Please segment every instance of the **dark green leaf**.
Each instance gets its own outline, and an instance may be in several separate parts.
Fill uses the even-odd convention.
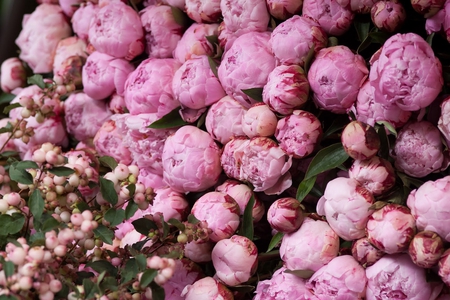
[[[6,158],[12,157],[15,156],[19,156],[19,153],[16,151],[5,151],[1,153],[0,152],[0,156]]]
[[[197,121],[197,125],[196,123],[197,128],[199,128],[203,126],[205,122],[208,110],[204,112]]]
[[[269,244],[268,249],[266,252],[266,253],[269,252],[275,248],[279,243],[282,239],[284,235],[285,234],[281,232],[277,232],[272,238]]]
[[[35,162],[31,161],[20,161],[15,163],[15,167],[18,169],[38,169],[39,167]]]
[[[188,221],[188,223],[190,223],[194,225],[200,222],[201,221],[197,219],[193,214],[189,214],[187,219]]]
[[[127,188],[129,192],[129,196],[130,198],[134,196],[136,189],[136,185],[134,184],[130,184],[125,187]]]
[[[313,188],[316,181],[317,176],[316,176],[311,177],[311,178],[303,180],[299,185],[297,190],[296,199],[301,202],[302,202],[312,189]]]
[[[83,286],[85,295],[85,299],[96,299],[95,294],[100,292],[100,291],[97,285],[92,280],[88,279],[84,279],[83,282]]]
[[[176,227],[178,230],[183,231],[185,230],[185,225],[183,223],[176,219],[172,218],[168,220],[168,223]]]
[[[390,145],[388,137],[386,133],[386,130],[383,124],[381,126],[377,128],[377,133],[380,139],[380,149],[378,153],[378,154],[381,158],[388,159],[390,150]]]
[[[6,123],[8,124],[4,127],[0,128],[0,133],[12,132],[13,131],[13,127],[11,123],[9,122]]]
[[[58,176],[68,176],[76,172],[72,169],[67,167],[61,166],[57,166],[59,167],[54,167],[48,170],[51,173]]]
[[[328,170],[334,169],[343,163],[347,160],[349,156],[345,151],[341,143],[336,143],[320,150],[315,156],[312,160],[305,175],[305,180],[317,175]]]
[[[145,238],[145,239],[135,243],[132,246],[132,248],[138,251],[141,251],[142,249],[149,240],[150,242],[150,238]]]
[[[207,40],[211,45],[218,44],[219,44],[219,42],[218,35],[211,35],[209,36],[205,36],[205,37]]]
[[[143,254],[139,254],[135,256],[136,261],[140,272],[146,269],[147,267],[147,260],[145,255]]]
[[[255,286],[251,285],[235,285],[237,286],[228,287],[229,289],[230,290],[234,292],[245,293],[251,293],[255,290]]]
[[[122,223],[125,218],[125,210],[124,210],[120,208],[116,209],[117,208],[110,208],[105,214],[104,216],[105,220],[109,222],[112,227]]]
[[[135,214],[138,209],[138,205],[133,201],[129,201],[125,210],[125,219],[127,220],[131,218]]]
[[[339,131],[345,127],[349,122],[347,118],[335,118],[330,126],[324,133],[322,139],[324,139],[329,136],[338,131]]]
[[[42,226],[42,231],[47,232],[54,229],[58,227],[60,223],[59,221],[52,217],[50,217],[45,221],[44,222]]]
[[[215,59],[209,56],[208,55],[208,60],[211,70],[216,77],[217,79],[218,77],[218,68],[219,64],[217,63]]]
[[[101,194],[104,199],[104,200],[113,205],[116,205],[118,201],[118,195],[114,187],[114,183],[111,181],[102,177],[99,177],[100,188]]]
[[[99,238],[104,242],[110,245],[112,245],[114,236],[114,232],[102,224],[99,224],[98,226],[94,231],[95,236]]]
[[[121,278],[121,282],[122,284],[136,277],[136,276],[139,271],[138,265],[136,260],[135,258],[131,258],[126,262],[124,267],[122,271]]]
[[[262,93],[263,95],[263,88],[251,88],[249,89],[245,89],[241,90],[242,92],[254,100],[260,102],[264,101],[263,100]]]
[[[161,238],[165,239],[168,236],[169,232],[169,225],[164,219],[164,217],[161,213],[160,218],[160,220],[163,227],[163,237]]]
[[[156,269],[148,269],[143,272],[140,282],[140,284],[142,287],[146,287],[151,283],[158,273],[158,270]]]
[[[180,9],[176,7],[172,6],[171,7],[171,11],[173,16],[176,23],[183,27],[187,27],[190,25],[191,21],[189,17]]]
[[[433,41],[433,39],[435,35],[435,32],[432,32],[431,34],[427,36],[426,41],[430,46],[431,48]]]
[[[370,37],[373,43],[382,44],[386,43],[384,42],[391,36],[387,33],[382,31],[376,31],[374,32],[370,32],[368,36]]]
[[[35,234],[31,235],[30,240],[31,243],[35,245],[40,244],[42,240],[43,241],[45,245],[45,236],[44,232],[36,232]]]
[[[179,114],[180,107],[178,107],[173,110],[158,120],[149,125],[148,128],[159,129],[164,129],[177,127],[182,126],[188,124],[188,123],[184,121],[181,117],[180,112]]]
[[[356,30],[358,36],[358,40],[361,42],[368,36],[370,28],[370,22],[356,22],[356,21],[353,23]]]
[[[107,291],[117,291],[119,288],[117,284],[117,279],[111,276],[106,276],[101,282],[99,286],[101,291],[103,294]]]
[[[42,89],[44,89],[46,86],[42,75],[36,74],[32,76],[27,78],[27,83],[31,85],[36,85],[40,87]]]
[[[20,300],[14,296],[8,295],[0,295],[0,300]]]
[[[11,104],[5,107],[3,111],[4,114],[7,114],[12,110],[16,108],[21,107],[21,104],[19,103],[14,103],[12,104]]]
[[[16,96],[16,95],[8,93],[1,93],[0,96],[0,105],[10,103]]]
[[[158,285],[154,282],[153,281],[150,285],[152,292],[152,300],[165,300],[165,292],[164,288]]]
[[[245,207],[244,213],[243,216],[242,226],[240,231],[240,235],[244,236],[251,240],[253,240],[254,234],[253,217],[252,212],[253,214],[253,208],[255,201],[254,195],[252,192],[252,195]]]
[[[419,188],[424,182],[416,178],[412,177],[400,172],[397,172],[397,174],[401,180],[404,186],[409,187],[414,186],[415,188]]]
[[[292,274],[298,277],[305,279],[309,279],[315,272],[311,270],[290,270],[288,269],[283,272],[287,273]]]
[[[87,263],[86,266],[87,267],[91,267],[91,268],[99,273],[105,271],[111,275],[112,276],[116,276],[117,274],[117,268],[112,265],[111,263],[105,260],[98,260],[96,261]]]
[[[32,214],[33,214],[34,218],[34,220],[40,221],[42,214],[44,210],[44,205],[45,203],[40,191],[41,190],[35,189],[32,193],[28,201],[28,205]]]
[[[19,169],[16,167],[17,163],[14,163],[10,166],[9,171],[9,175],[11,180],[20,183],[28,185],[33,184],[33,179],[32,175],[25,170],[23,169]]]
[[[307,74],[312,63],[315,53],[315,47],[316,46],[312,45],[308,52],[308,53],[305,59],[304,68],[305,74]]]
[[[2,233],[2,234],[11,235],[15,234],[21,231],[25,223],[25,218],[23,214],[19,213],[13,213],[12,215],[2,214],[0,216],[0,226]]]
[[[333,36],[332,36],[328,38],[328,42],[327,47],[333,47],[338,45],[339,43],[337,38]]]
[[[85,202],[78,202],[77,204],[76,202],[76,206],[80,211],[81,212],[82,212],[86,210],[90,210],[90,209],[89,205]]]
[[[390,122],[384,121],[377,121],[377,124],[382,125],[387,129],[388,129],[390,133],[392,133],[396,138],[397,136],[397,132],[395,128]]]
[[[89,181],[88,183],[88,187],[91,189],[93,189],[97,187],[98,187],[98,183],[97,183],[93,181]]]
[[[2,263],[4,273],[5,273],[6,278],[8,278],[14,274],[15,272],[15,266],[13,262],[9,261],[6,261]]]
[[[108,167],[112,170],[113,170],[117,167],[118,163],[117,162],[113,157],[109,156],[103,156],[99,158],[99,161],[103,166]]]
[[[135,230],[142,234],[146,236],[148,235],[151,229],[156,230],[158,229],[156,223],[148,219],[144,218],[140,218],[132,222],[133,226],[134,226]]]

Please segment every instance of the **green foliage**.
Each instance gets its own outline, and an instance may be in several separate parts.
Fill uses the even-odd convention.
[[[114,183],[111,181],[102,177],[99,177],[100,189],[101,194],[104,199],[104,200],[113,205],[116,205],[118,201],[118,195],[114,187]]]
[[[149,128],[158,129],[165,129],[179,127],[188,124],[188,123],[183,120],[179,112],[179,111],[182,107],[177,107],[167,114],[165,115],[160,119],[155,121],[147,127]]]

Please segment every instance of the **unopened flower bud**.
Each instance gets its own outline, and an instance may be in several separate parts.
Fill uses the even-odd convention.
[[[351,249],[353,257],[362,265],[369,266],[373,265],[377,261],[382,257],[385,253],[372,245],[366,237],[354,241]]]
[[[355,159],[360,160],[364,160],[373,157],[378,151],[380,147],[380,140],[378,135],[373,127],[362,122],[358,121],[353,121],[344,128],[342,133],[341,140],[344,148],[348,155]]]
[[[304,219],[302,207],[300,203],[297,199],[293,198],[282,198],[275,201],[270,207],[268,211],[267,216],[268,221],[272,228],[280,232],[287,233],[293,232],[297,230],[301,225]]]
[[[393,32],[397,31],[404,22],[406,18],[406,13],[404,8],[402,4],[398,1],[379,1],[375,3],[371,9],[371,17],[373,22],[377,28],[384,30],[388,32]]]
[[[415,235],[410,244],[408,249],[408,253],[414,263],[420,267],[425,268],[430,268],[437,264],[440,258],[444,251],[444,245],[443,240],[437,233],[430,231],[422,231]]]

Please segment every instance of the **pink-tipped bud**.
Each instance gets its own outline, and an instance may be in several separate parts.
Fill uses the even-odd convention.
[[[275,201],[270,207],[268,211],[267,216],[268,221],[272,228],[280,232],[286,233],[290,233],[296,231],[301,225],[304,219],[302,206],[299,201],[294,198],[282,198]]]
[[[371,17],[373,22],[377,28],[384,30],[388,32],[393,32],[397,31],[404,22],[406,18],[406,14],[405,10],[400,2],[396,1],[378,1],[371,9]]]
[[[422,231],[415,235],[410,244],[408,249],[408,253],[414,263],[420,267],[425,268],[430,268],[437,264],[444,251],[444,246],[443,239],[436,233],[432,231]]]
[[[345,150],[349,156],[351,156],[353,159],[362,160],[368,159],[376,155],[380,147],[380,140],[374,128],[362,122],[358,121],[353,121],[344,128],[342,133],[341,140]]]
[[[351,249],[353,257],[363,266],[371,266],[381,258],[385,253],[372,245],[366,237],[354,241]]]

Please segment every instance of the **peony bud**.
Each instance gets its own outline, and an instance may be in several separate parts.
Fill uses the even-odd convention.
[[[5,60],[1,65],[1,76],[0,78],[1,88],[5,93],[9,93],[13,90],[19,87],[24,87],[26,83],[26,71],[20,59],[14,57]]]
[[[352,12],[360,14],[365,14],[370,13],[370,11],[372,7],[378,0],[337,0],[337,3],[341,5],[343,7],[349,7]]]
[[[181,296],[186,300],[209,300],[214,299],[233,300],[234,298],[232,292],[228,290],[225,286],[216,280],[211,277],[206,277],[195,281],[192,285],[188,285],[182,290]]]
[[[380,148],[380,140],[378,135],[373,127],[362,122],[358,121],[353,121],[344,128],[342,134],[341,139],[344,149],[347,153],[350,156],[356,160],[365,160],[375,156]]]
[[[352,23],[354,16],[352,12],[349,7],[342,7],[337,1],[333,0],[322,0],[318,1],[314,0],[305,0],[303,4],[303,15],[310,17],[316,20],[327,34],[337,36],[344,34],[350,27]]]
[[[444,243],[441,237],[434,232],[430,231],[423,231],[416,234],[409,245],[408,252],[413,262],[420,267],[425,268],[430,268],[437,264],[439,260],[444,252]]]
[[[257,103],[248,109],[242,116],[242,129],[245,134],[250,138],[257,136],[262,136],[267,137],[272,136],[275,132],[277,125],[277,119],[276,115],[272,112],[268,106],[263,103]]]
[[[368,190],[375,196],[383,195],[382,194],[392,188],[395,184],[395,171],[391,164],[388,160],[375,156],[371,158],[366,160],[355,160],[352,166],[349,170],[349,177],[357,180],[362,186]]]
[[[351,250],[353,256],[361,265],[366,266],[371,266],[381,258],[385,253],[372,245],[366,237],[363,237],[353,242]]]
[[[303,1],[293,0],[266,0],[268,9],[270,14],[277,19],[281,20],[285,20],[291,17],[300,13],[302,7]]]
[[[198,23],[215,23],[219,22],[222,16],[221,11],[220,4],[221,0],[186,0],[185,10],[187,14],[190,18]]]
[[[301,225],[304,219],[302,206],[298,200],[294,198],[282,198],[277,200],[270,206],[267,214],[267,218],[269,223],[274,230],[285,233],[291,233],[297,230]]]
[[[443,0],[411,0],[411,3],[414,10],[419,13],[423,15],[424,15],[425,18],[429,18],[437,14],[439,10],[443,8],[444,4],[447,1]]]
[[[397,1],[377,1],[371,9],[371,18],[376,27],[380,29],[384,30],[388,32],[393,32],[397,31],[404,22],[406,18],[406,13],[401,3]]]

